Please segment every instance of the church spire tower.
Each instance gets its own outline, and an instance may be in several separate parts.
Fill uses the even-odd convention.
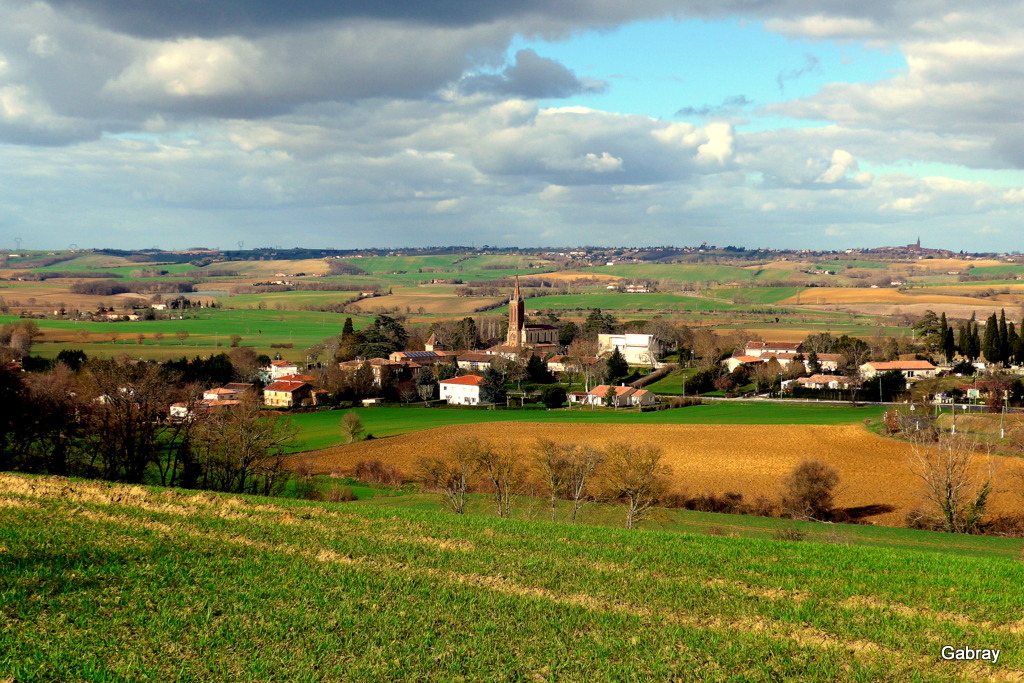
[[[509,318],[508,331],[506,345],[517,348],[523,345],[524,341],[523,336],[523,332],[525,320],[525,303],[521,295],[519,277],[517,272],[515,278],[515,287],[512,296],[509,301]]]

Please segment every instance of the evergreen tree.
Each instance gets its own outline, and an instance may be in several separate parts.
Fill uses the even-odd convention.
[[[968,351],[968,357],[971,362],[976,361],[980,356],[982,347],[978,327],[978,322],[974,320],[971,324],[970,343]]]
[[[970,337],[969,328],[962,322],[958,327],[956,339],[956,344],[957,350],[962,357],[967,358],[970,345]]]
[[[349,337],[354,334],[354,328],[352,320],[350,317],[346,317],[341,334],[341,340],[344,341]]]
[[[947,363],[952,361],[955,356],[957,348],[954,338],[953,328],[947,326],[945,333],[943,344],[943,355],[945,356]]]
[[[998,321],[994,312],[987,320],[981,350],[987,362],[991,363],[995,363],[999,362],[999,338]]]
[[[1008,339],[1008,328],[1005,313],[1005,309],[1001,309],[999,320],[998,335],[999,357],[999,362],[1004,362],[1008,360],[1010,355],[1010,351]]]
[[[1016,355],[1020,340],[1014,322],[1009,322],[1007,326],[1007,347],[1004,361],[1009,364],[1016,364]]]
[[[489,367],[484,373],[483,380],[480,385],[480,398],[482,402],[498,404],[505,403],[507,399],[506,380],[505,375],[493,367]]]
[[[821,373],[822,367],[817,352],[812,350],[807,357],[809,371],[812,375]]]
[[[554,376],[550,373],[542,360],[535,354],[531,354],[526,366],[526,371],[527,379],[531,382],[539,384],[547,384],[554,381]]]
[[[620,379],[626,377],[629,373],[629,367],[627,362],[621,353],[618,347],[615,347],[607,362],[606,377],[606,382],[611,385],[616,383]]]

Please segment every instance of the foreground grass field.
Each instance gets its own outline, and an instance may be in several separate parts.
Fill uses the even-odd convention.
[[[356,505],[313,504],[0,475],[0,677],[21,681],[80,680],[516,680],[827,680],[874,681],[1017,680],[1024,672],[1018,588],[1024,578],[1024,564],[1016,560],[962,557],[897,550],[579,527]],[[949,645],[1000,648],[998,664],[941,661],[940,648]]]

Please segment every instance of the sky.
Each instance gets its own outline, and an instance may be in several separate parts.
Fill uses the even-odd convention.
[[[250,247],[323,247],[692,245],[840,249],[911,243],[964,251],[1016,251],[1024,209],[1024,4],[1017,3],[875,0],[509,0],[469,3],[452,0],[292,0],[133,0],[0,0],[0,249]]]

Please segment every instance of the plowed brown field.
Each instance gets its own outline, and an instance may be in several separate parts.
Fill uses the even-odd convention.
[[[450,426],[295,455],[291,464],[310,463],[317,474],[351,470],[358,462],[377,459],[398,467],[408,475],[414,474],[418,457],[443,454],[448,444],[461,436],[472,435],[497,442],[512,439],[526,450],[539,436],[559,442],[575,442],[600,446],[612,442],[648,443],[661,447],[672,470],[676,489],[690,494],[740,492],[749,500],[761,495],[777,498],[784,476],[803,459],[816,458],[838,469],[841,479],[836,503],[845,507],[888,505],[896,509],[870,518],[875,523],[901,525],[906,512],[918,505],[918,483],[907,467],[909,444],[875,435],[859,425],[822,426],[816,425],[643,425],[581,425],[526,423],[492,423],[476,425]],[[1010,473],[1024,471],[1024,462],[1016,459],[992,457],[997,483],[1011,481]],[[998,487],[990,505],[993,512],[1009,511],[1021,506],[1020,498]]]

